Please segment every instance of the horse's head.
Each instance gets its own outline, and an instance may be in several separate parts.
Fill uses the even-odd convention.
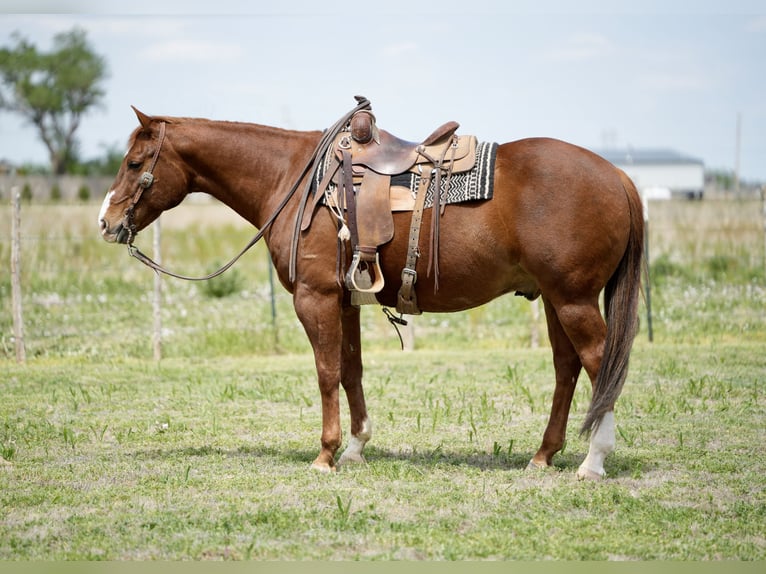
[[[105,198],[98,217],[99,227],[103,238],[109,242],[130,243],[138,232],[156,219],[162,212],[179,204],[188,192],[189,179],[172,145],[166,138],[166,125],[170,120],[150,117],[133,108],[141,125],[131,135],[128,149],[115,180]]]

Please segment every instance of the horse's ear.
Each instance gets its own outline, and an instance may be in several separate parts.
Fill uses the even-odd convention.
[[[151,116],[148,116],[133,106],[131,106],[135,113],[142,127],[144,128],[148,127],[152,120]]]

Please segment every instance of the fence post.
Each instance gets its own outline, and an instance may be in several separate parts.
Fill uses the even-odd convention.
[[[653,328],[652,317],[651,294],[650,260],[649,245],[649,202],[644,193],[642,193],[643,212],[644,222],[644,233],[645,287],[644,291],[647,317],[647,323],[648,341],[653,343]]]
[[[161,318],[162,296],[162,280],[160,272],[155,272],[154,277],[153,306],[153,356],[156,361],[160,361],[162,357],[162,322]],[[153,223],[153,257],[156,262],[161,264],[161,234],[160,217]]]
[[[762,184],[760,188],[761,201],[762,205],[762,216],[763,224],[764,240],[763,261],[764,271],[766,275],[766,184]]]
[[[402,317],[406,319],[406,324],[401,326],[401,334],[403,351],[407,351],[410,352],[415,350],[414,316],[410,315],[405,315]]]
[[[270,254],[267,249],[266,256],[268,268],[268,275],[270,291],[271,318],[274,342],[274,351],[277,352],[279,348],[279,339],[277,319],[277,313],[275,296],[276,297],[273,265]]]
[[[12,306],[13,323],[16,357],[18,363],[25,363],[26,357],[24,334],[22,306],[22,294],[20,277],[21,271],[20,248],[20,231],[21,225],[20,202],[20,190],[18,186],[11,187],[12,217],[11,274]]]

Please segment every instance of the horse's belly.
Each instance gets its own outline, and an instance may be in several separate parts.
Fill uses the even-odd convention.
[[[428,256],[421,257],[417,266],[418,273],[415,288],[418,306],[422,312],[455,312],[479,306],[509,292],[516,292],[530,298],[536,297],[539,293],[539,289],[534,279],[524,269],[508,260],[507,256],[491,252],[477,253],[472,249],[464,247],[453,252],[442,251],[439,260],[438,287],[436,283],[434,268],[428,269]],[[385,287],[376,297],[382,305],[396,307],[397,295],[402,283],[401,274],[404,262],[392,265],[390,261],[384,261]]]
[[[449,205],[441,222],[438,250],[438,278],[435,262],[431,260],[431,210],[425,210],[419,238],[419,256],[416,263],[417,279],[415,285],[418,307],[425,312],[455,312],[482,305],[505,293],[517,291],[531,295],[538,293],[537,283],[519,264],[519,257],[512,240],[498,219],[501,215],[491,201],[472,204]],[[385,286],[377,297],[381,304],[395,308],[399,289],[402,283],[402,271],[407,261],[411,214],[395,217],[396,231],[393,241],[380,248],[381,262],[385,278]]]

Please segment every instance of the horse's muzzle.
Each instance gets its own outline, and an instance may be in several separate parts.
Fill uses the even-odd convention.
[[[117,243],[124,244],[128,242],[130,235],[129,231],[121,221],[114,229],[110,229],[108,223],[104,220],[100,218],[99,222],[102,238],[109,243]]]

